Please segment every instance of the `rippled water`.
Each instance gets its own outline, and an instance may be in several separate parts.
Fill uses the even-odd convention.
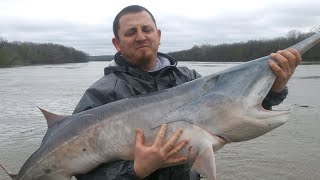
[[[291,120],[284,125],[265,135],[256,139],[245,142],[231,144],[227,145],[217,153],[217,167],[218,179],[263,179],[270,180],[285,179],[296,180],[305,179],[316,180],[320,179],[320,138],[319,134],[320,124],[320,65],[300,65],[294,76],[289,83],[289,96],[279,108],[292,108]],[[40,107],[59,114],[71,114],[74,108],[85,90],[94,82],[103,75],[103,68],[108,64],[104,62],[91,62],[89,63],[54,65],[32,66],[0,69],[0,163],[6,167],[10,172],[17,173],[24,162],[38,147],[46,130],[46,121],[37,107]],[[215,63],[181,62],[180,65],[184,65],[195,69],[203,75],[207,75],[237,64],[235,63]],[[9,179],[0,168],[0,180]]]

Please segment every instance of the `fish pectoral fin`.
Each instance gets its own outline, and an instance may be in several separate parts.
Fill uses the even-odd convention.
[[[192,166],[192,170],[193,170],[201,174],[203,174],[207,176],[207,180],[216,180],[216,168],[214,152],[211,146],[205,149],[198,154]]]

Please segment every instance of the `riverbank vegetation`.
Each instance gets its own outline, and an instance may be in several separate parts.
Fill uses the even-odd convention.
[[[236,62],[247,61],[251,60],[268,55],[272,52],[289,47],[309,37],[317,32],[320,32],[320,28],[315,28],[310,32],[306,33],[302,33],[298,31],[294,30],[288,32],[286,37],[282,37],[266,40],[253,40],[246,42],[242,42],[230,44],[223,44],[214,46],[209,44],[205,45],[198,46],[194,46],[190,49],[176,52],[168,53],[172,56],[179,60],[184,61],[192,61],[225,62]],[[320,43],[308,51],[302,56],[304,62],[320,62]]]
[[[49,43],[43,44],[28,42],[19,42],[17,41],[13,42],[9,42],[0,36],[0,67],[4,67],[19,66],[35,64],[52,64],[67,63],[86,62],[89,60],[87,54],[81,51],[75,49],[71,47],[66,47],[61,45]]]

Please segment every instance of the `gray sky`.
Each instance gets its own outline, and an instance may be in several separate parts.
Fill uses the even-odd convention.
[[[119,11],[127,5],[138,4],[144,6],[152,12],[156,19],[159,28],[162,32],[160,52],[169,52],[188,49],[195,45],[210,44],[214,45],[224,43],[228,43],[252,40],[268,39],[274,37],[285,36],[287,32],[294,29],[303,32],[309,32],[312,28],[320,26],[320,0],[314,0],[195,0],[100,0],[0,0],[0,36],[10,41],[25,41],[41,43],[54,43],[72,47],[85,52],[91,55],[98,55],[113,54],[116,52],[111,42],[113,36],[112,29],[112,23],[114,18]]]

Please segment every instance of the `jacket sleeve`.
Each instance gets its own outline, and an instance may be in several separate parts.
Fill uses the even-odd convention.
[[[83,95],[73,112],[73,114],[77,113],[103,105],[118,100],[127,96],[131,95],[130,92],[124,92],[118,93],[115,91],[119,91],[119,87],[123,86],[121,82],[119,82],[117,76],[116,78],[116,74],[109,74],[104,76],[88,88]],[[118,94],[123,94],[125,95],[120,95]]]
[[[275,93],[270,91],[267,95],[262,104],[263,108],[268,109],[266,110],[271,110],[272,108],[272,106],[278,105],[283,102],[283,101],[287,96],[288,92],[288,88],[286,86],[285,88],[282,92],[278,93]]]
[[[73,114],[88,110],[108,103],[114,101],[116,101],[115,100],[112,89],[107,88],[103,90],[98,90],[101,89],[94,84],[90,88],[86,90],[73,112]]]
[[[139,179],[135,174],[133,166],[133,161],[116,161],[111,163],[105,164],[103,164],[96,168],[92,171],[86,174],[82,175],[78,175],[76,176],[77,180],[135,180]]]
[[[191,71],[190,69],[190,72],[192,79],[196,79],[201,77],[201,76],[196,70],[192,69]]]
[[[201,76],[196,70],[187,68],[188,67],[185,67],[181,66],[183,67],[178,67],[178,68],[182,74],[182,75],[186,77],[185,81],[182,82],[185,82],[190,81],[201,77]]]

